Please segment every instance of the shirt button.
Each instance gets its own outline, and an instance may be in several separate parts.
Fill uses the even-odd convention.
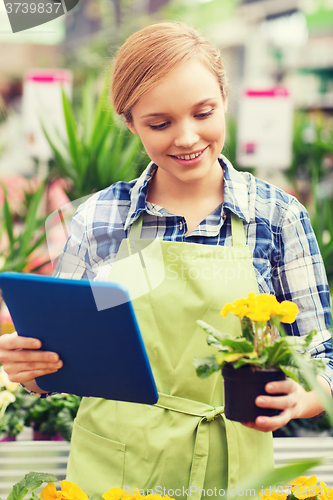
[[[226,216],[227,218],[226,214],[223,214],[222,219],[225,220],[226,220]]]
[[[183,224],[181,220],[180,225],[180,230],[182,230]]]

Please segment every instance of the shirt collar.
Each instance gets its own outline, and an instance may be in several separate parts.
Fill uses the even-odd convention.
[[[228,159],[224,156],[220,154],[219,160],[224,172],[224,193],[223,208],[228,209],[236,215],[247,222],[250,220],[249,209],[249,196],[247,183],[242,173],[236,171]],[[146,199],[150,182],[154,175],[158,167],[154,162],[150,162],[147,167],[136,181],[133,186],[130,192],[130,206],[124,227],[125,231],[138,218],[143,211],[147,210],[147,206]]]

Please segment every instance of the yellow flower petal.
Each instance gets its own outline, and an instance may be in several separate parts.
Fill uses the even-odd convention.
[[[64,480],[60,482],[61,486],[61,498],[65,500],[89,500],[88,496],[82,491],[76,483],[73,483],[69,481]]]
[[[39,496],[39,498],[43,499],[44,500],[57,500],[61,498],[61,492],[56,490],[56,487],[54,483],[48,483],[43,489]]]
[[[139,492],[136,492],[139,494],[135,494],[135,496],[129,494],[129,492],[122,490],[124,489],[118,488],[112,488],[102,495],[103,500],[122,500],[124,499],[129,500],[140,497]]]
[[[286,500],[287,498],[287,493],[282,493],[284,492],[278,493],[273,492],[266,496],[262,496],[262,494],[260,491],[260,498],[263,500]]]

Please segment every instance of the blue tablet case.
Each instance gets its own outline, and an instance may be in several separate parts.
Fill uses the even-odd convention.
[[[58,372],[40,377],[36,380],[40,388],[47,391],[62,392],[84,396],[91,396],[109,399],[149,404],[156,404],[158,395],[148,358],[131,302],[126,289],[117,283],[107,282],[93,282],[89,280],[71,280],[31,274],[5,272],[0,274],[0,286],[3,298],[10,312],[16,329],[19,335],[41,339],[42,349],[58,353],[64,365]],[[98,296],[103,303],[102,309],[96,306]]]

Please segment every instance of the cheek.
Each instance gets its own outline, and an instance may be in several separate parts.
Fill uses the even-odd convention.
[[[146,137],[141,137],[142,142],[146,150],[147,151],[148,151],[152,154],[156,155],[164,153],[169,147],[170,145],[168,140],[166,136],[163,134],[158,135],[158,133],[156,133],[152,136]]]

